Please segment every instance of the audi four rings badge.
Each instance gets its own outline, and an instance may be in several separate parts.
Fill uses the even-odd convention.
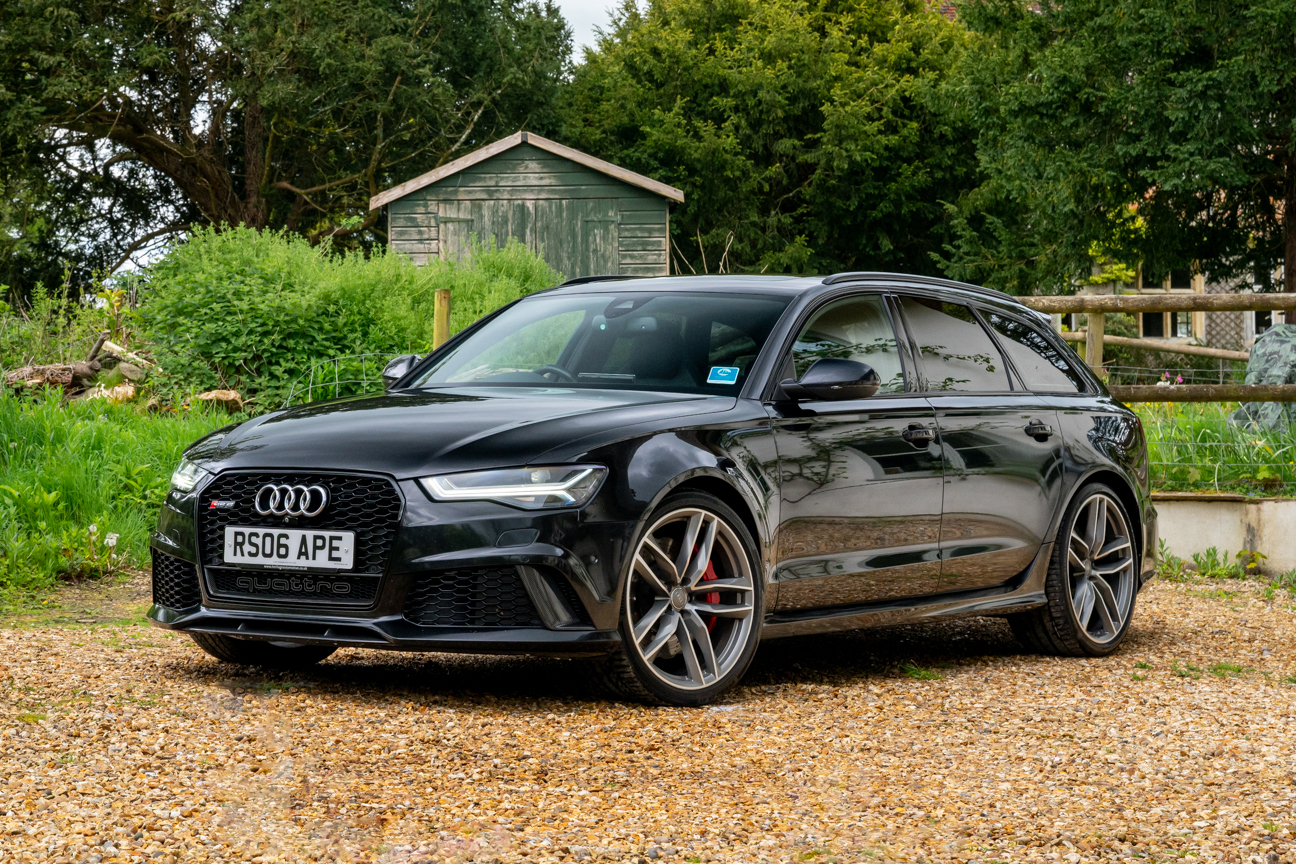
[[[313,517],[322,512],[327,505],[329,498],[327,489],[319,485],[312,486],[280,484],[266,484],[259,489],[254,500],[256,512],[263,515]]]

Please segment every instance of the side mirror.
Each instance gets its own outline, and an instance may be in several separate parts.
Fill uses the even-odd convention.
[[[410,354],[399,356],[391,360],[384,368],[382,374],[383,385],[385,390],[390,388],[396,381],[405,376],[414,365],[418,363],[421,358],[417,355]]]
[[[789,399],[798,401],[811,400],[838,401],[868,398],[874,395],[880,387],[880,377],[872,367],[858,361],[830,358],[822,358],[813,363],[798,382],[788,378],[778,385]]]

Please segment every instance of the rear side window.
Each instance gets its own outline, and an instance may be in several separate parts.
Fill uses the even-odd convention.
[[[1034,328],[1020,321],[991,312],[986,318],[999,336],[1001,345],[1017,371],[1026,389],[1038,392],[1076,392],[1085,390],[1084,380],[1067,360],[1063,353]]]
[[[971,392],[1008,391],[1010,386],[1006,368],[998,349],[972,311],[964,305],[925,298],[901,297],[900,301],[913,338],[920,349],[927,391]]]

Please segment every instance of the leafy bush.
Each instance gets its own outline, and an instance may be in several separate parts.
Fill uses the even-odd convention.
[[[231,422],[228,415],[197,410],[181,415],[148,415],[131,406],[113,406],[104,401],[61,403],[54,391],[20,399],[0,389],[0,596],[47,589],[55,579],[107,576],[125,566],[142,566],[147,559],[147,533],[153,528],[173,470],[184,448],[208,431]]]
[[[515,240],[502,248],[478,244],[465,262],[432,262],[420,268],[400,254],[377,252],[370,257],[332,255],[297,238],[239,228],[222,230],[200,230],[148,269],[140,310],[141,328],[164,372],[156,383],[165,390],[232,388],[256,396],[260,410],[276,406],[297,377],[315,363],[334,357],[370,353],[424,353],[431,345],[435,289],[452,291],[451,331],[457,331],[498,306],[556,283],[557,277],[540,258]]]

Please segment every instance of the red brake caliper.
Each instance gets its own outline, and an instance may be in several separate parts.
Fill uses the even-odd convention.
[[[714,566],[712,562],[708,562],[708,566],[702,577],[702,581],[711,581],[719,578],[714,570]],[[705,602],[712,604],[718,604],[720,600],[720,596],[719,592],[712,592],[704,595]],[[707,625],[709,631],[713,630],[717,620],[717,616],[710,616]]]

